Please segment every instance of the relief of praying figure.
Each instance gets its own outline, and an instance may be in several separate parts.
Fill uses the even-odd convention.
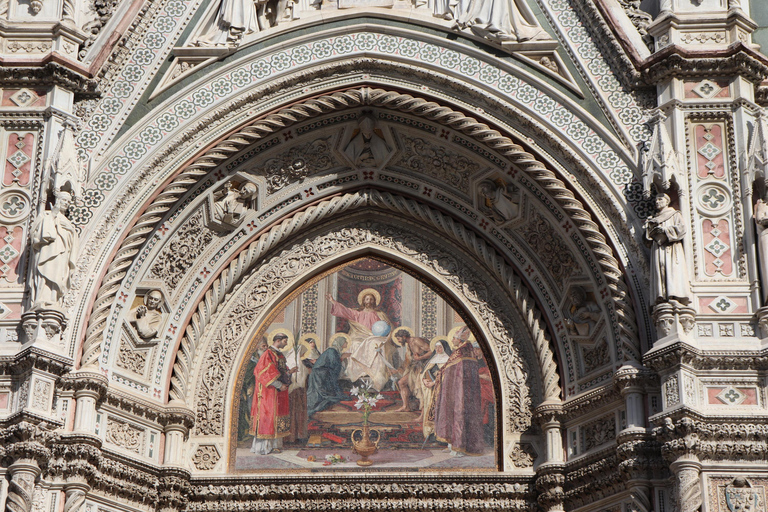
[[[382,130],[376,126],[376,120],[369,114],[364,114],[359,120],[358,125],[344,151],[345,155],[355,166],[362,167],[378,167],[382,165],[391,152],[391,150],[385,139]]]
[[[651,265],[652,269],[651,292],[651,300],[653,304],[670,301],[676,301],[682,304],[689,304],[691,300],[688,275],[688,269],[683,242],[687,230],[681,213],[670,206],[670,197],[665,194],[657,194],[656,199],[657,215],[648,219],[645,224],[646,238],[652,243],[651,250]]]
[[[162,322],[163,316],[161,306],[163,298],[163,293],[159,290],[155,289],[148,292],[144,297],[143,304],[131,310],[130,315],[130,322],[138,336],[144,340],[151,340],[157,337]]]
[[[549,35],[533,20],[527,20],[518,5],[516,0],[466,0],[458,3],[458,9],[455,14],[456,24],[454,28],[468,28],[475,34],[486,39],[502,42],[522,42],[532,40],[549,39]]]
[[[768,205],[763,197],[756,202],[754,216],[757,228],[758,238],[758,255],[759,261],[760,279],[762,290],[762,297],[764,306],[768,300]]]
[[[68,210],[72,200],[71,193],[58,190],[54,192],[55,202],[50,210],[43,211],[33,224],[31,233],[32,251],[32,304],[34,308],[58,307],[61,303],[63,296],[70,287],[70,276],[75,267],[75,259],[77,247],[77,236],[74,226],[65,215]]]
[[[503,223],[517,217],[519,210],[519,205],[513,195],[515,189],[511,186],[506,184],[502,179],[493,181],[487,180],[480,183],[478,187],[481,201],[487,214],[498,224]]]
[[[217,13],[209,22],[198,37],[195,44],[199,46],[238,46],[244,36],[270,28],[266,16],[267,0],[221,0]]]
[[[258,194],[258,190],[255,184],[251,183],[245,183],[239,190],[234,188],[231,181],[224,184],[224,191],[217,193],[217,198],[213,205],[213,212],[212,216],[214,221],[223,225],[231,227],[235,227],[239,225],[248,211],[256,209],[256,198]]]
[[[587,292],[580,286],[574,286],[571,290],[569,297],[571,301],[571,305],[568,312],[571,318],[566,319],[566,324],[569,334],[576,336],[588,336],[593,327],[600,317],[600,310],[599,306],[587,298]]]

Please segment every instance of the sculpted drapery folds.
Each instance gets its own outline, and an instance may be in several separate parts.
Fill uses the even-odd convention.
[[[647,220],[645,225],[646,233],[646,239],[651,242],[651,265],[652,269],[651,294],[651,299],[653,303],[676,301],[682,304],[690,304],[691,296],[688,274],[688,268],[683,241],[687,231],[686,225],[681,213],[670,206],[670,197],[665,194],[659,194],[656,198],[657,214]]]
[[[68,192],[55,191],[55,202],[52,208],[43,212],[36,220],[32,228],[32,247],[33,251],[32,262],[33,296],[31,301],[33,306],[39,308],[59,306],[64,294],[70,287],[70,274],[74,270],[77,247],[77,234],[73,225],[65,215],[72,201],[72,196]]]
[[[453,341],[457,346],[440,371],[438,379],[434,383],[435,408],[434,431],[437,439],[447,443],[452,452],[462,454],[482,454],[484,447],[482,431],[481,392],[479,376],[479,365],[469,340],[470,332],[469,328],[465,327],[458,331]]]
[[[768,304],[768,205],[764,198],[759,198],[755,205],[754,218],[757,226],[758,240],[758,252],[760,276],[760,280],[761,284],[763,305]]]

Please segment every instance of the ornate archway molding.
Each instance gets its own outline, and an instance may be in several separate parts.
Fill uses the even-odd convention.
[[[253,244],[253,265],[244,254],[237,261],[243,265],[243,274],[232,290],[220,299],[209,322],[197,324],[201,333],[190,362],[191,370],[185,398],[196,410],[195,436],[196,440],[219,441],[228,431],[226,424],[231,413],[233,400],[228,399],[237,376],[238,362],[245,357],[247,346],[263,321],[279,303],[314,275],[350,259],[365,256],[384,257],[422,276],[460,305],[488,343],[501,381],[499,404],[503,427],[505,453],[531,426],[533,407],[542,401],[545,385],[551,394],[558,391],[555,369],[545,336],[539,328],[541,346],[535,348],[529,334],[526,315],[530,313],[532,326],[540,327],[527,292],[515,290],[520,281],[507,273],[507,282],[500,281],[498,275],[489,274],[484,262],[452,241],[431,231],[415,219],[403,220],[390,213],[367,207],[309,227],[299,218],[283,225],[286,238],[271,249],[261,254],[258,241]],[[536,367],[540,365],[535,351],[549,355],[551,382],[544,382]],[[365,195],[347,198],[346,202],[367,203]],[[378,203],[375,192],[371,192],[372,204]],[[343,201],[335,201],[338,207],[343,208]]]
[[[214,147],[175,177],[155,198],[128,233],[116,253],[97,294],[83,345],[81,367],[98,365],[100,347],[109,314],[124,277],[136,254],[168,210],[202,177],[256,141],[305,119],[329,112],[366,105],[403,111],[438,122],[469,136],[507,158],[552,196],[573,221],[594,254],[606,279],[605,288],[613,299],[609,306],[617,328],[616,338],[620,340],[620,359],[637,360],[639,356],[639,344],[633,309],[618,263],[598,226],[574,195],[556,175],[510,139],[486,125],[462,113],[426,100],[397,92],[377,89],[361,88],[331,94],[311,99],[283,109],[247,126]]]
[[[509,297],[520,314],[522,324],[531,342],[531,348],[537,368],[537,384],[541,399],[559,400],[561,394],[557,367],[543,320],[528,289],[496,250],[473,232],[447,215],[414,200],[386,192],[374,190],[364,190],[331,198],[294,215],[264,233],[236,256],[212,283],[192,315],[181,339],[173,369],[170,391],[170,400],[189,401],[191,391],[190,380],[196,358],[213,325],[222,314],[222,307],[228,304],[257,270],[279,247],[304,236],[306,232],[328,222],[345,223],[348,217],[360,218],[361,213],[387,212],[390,217],[401,218],[404,224],[416,222],[420,225],[430,227],[471,255],[471,259],[491,275],[494,281]],[[296,287],[295,282],[274,289],[274,294],[285,294],[285,288]],[[520,378],[509,373],[514,370],[506,368],[509,382],[516,382]],[[287,280],[291,272],[280,275]],[[497,329],[493,338],[501,339]],[[464,297],[468,303],[472,303],[472,297]],[[441,254],[441,258],[448,258],[448,254]],[[371,243],[369,235],[364,242]],[[461,267],[459,260],[454,266]],[[253,286],[263,287],[260,283]]]

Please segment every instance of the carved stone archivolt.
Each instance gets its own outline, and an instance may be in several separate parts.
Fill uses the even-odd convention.
[[[141,216],[124,240],[102,282],[93,307],[83,345],[82,366],[91,366],[97,364],[109,312],[122,281],[138,249],[157,226],[158,221],[196,181],[252,143],[298,122],[326,113],[366,105],[401,111],[437,122],[467,135],[483,145],[507,158],[516,167],[522,170],[549,194],[569,216],[594,254],[610,293],[613,306],[608,313],[613,318],[619,340],[619,359],[637,360],[639,356],[639,343],[634,313],[622,272],[600,229],[581,203],[556,175],[510,139],[470,117],[430,101],[400,93],[366,88],[361,88],[315,98],[266,116],[219,144],[181,172],[153,201],[152,205]]]
[[[203,218],[203,211],[199,210],[192,215],[171,239],[167,246],[157,258],[149,274],[151,278],[163,280],[170,290],[174,289],[193,263],[214,239],[214,233],[206,227]]]
[[[187,400],[187,385],[193,354],[197,353],[202,335],[224,298],[258,262],[263,255],[301,230],[319,222],[368,206],[382,208],[398,214],[416,218],[441,231],[461,246],[483,259],[486,268],[494,269],[507,290],[514,290],[514,300],[521,311],[526,311],[525,322],[534,344],[543,381],[543,397],[557,397],[560,393],[556,368],[546,332],[540,324],[540,317],[531,306],[531,299],[526,288],[503,261],[502,257],[484,242],[476,238],[462,225],[443,214],[415,201],[387,193],[372,191],[365,191],[355,194],[350,194],[325,201],[282,222],[250,245],[241,257],[231,263],[230,268],[216,279],[200,303],[181,342],[171,381],[171,396],[176,400]]]
[[[363,222],[353,217],[356,227],[331,229],[318,234],[294,237],[294,244],[259,265],[242,279],[237,291],[226,303],[226,307],[216,315],[201,341],[204,345],[193,350],[200,355],[192,361],[194,379],[198,384],[193,398],[186,395],[187,400],[197,405],[195,430],[198,435],[222,435],[225,431],[224,394],[234,376],[232,369],[236,365],[237,357],[272,304],[308,277],[317,265],[325,265],[343,255],[372,251],[385,254],[402,263],[433,277],[455,294],[486,335],[499,364],[503,389],[503,402],[507,405],[508,431],[523,432],[530,428],[532,398],[540,400],[530,388],[540,379],[530,373],[528,367],[533,363],[522,358],[518,351],[530,343],[521,341],[528,337],[520,321],[509,316],[512,310],[519,310],[521,304],[503,305],[510,300],[499,295],[500,289],[488,282],[487,278],[465,264],[455,246],[442,245],[424,232],[416,232],[415,226],[377,222]],[[365,218],[370,219],[373,212],[366,212]]]

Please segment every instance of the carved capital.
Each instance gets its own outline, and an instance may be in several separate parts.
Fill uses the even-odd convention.
[[[91,396],[98,402],[103,401],[107,394],[108,384],[108,378],[104,374],[88,371],[76,371],[60,377],[60,382],[62,389],[74,390],[76,399],[79,396]]]
[[[565,491],[564,493],[565,479],[564,470],[565,468],[563,464],[543,464],[537,469],[536,488],[539,492],[537,500],[540,506],[545,512],[559,511],[564,510]]]
[[[159,496],[159,505],[158,510],[161,512],[174,512],[185,509],[191,489],[190,482],[191,475],[189,471],[175,467],[171,468],[167,467],[162,470],[159,480],[158,490]]]
[[[613,378],[622,395],[625,396],[629,393],[642,393],[648,385],[658,385],[658,376],[652,371],[639,364],[634,364],[627,364],[621,367],[614,373]]]
[[[549,425],[555,425],[559,427],[565,415],[565,410],[562,402],[557,401],[547,401],[537,406],[534,412],[534,416],[537,422],[544,428]]]

